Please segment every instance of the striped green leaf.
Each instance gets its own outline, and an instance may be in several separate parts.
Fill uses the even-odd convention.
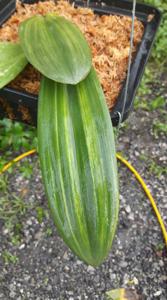
[[[51,210],[59,232],[67,244],[80,258],[90,265],[97,266],[104,260],[110,250],[116,227],[118,215],[118,185],[116,159],[113,130],[108,110],[105,102],[104,95],[94,70],[91,71],[85,80],[76,85],[67,85],[54,82],[46,78],[43,78],[39,97],[38,118],[38,128],[39,150],[40,160],[44,183]]]
[[[26,56],[30,63],[44,75],[49,78],[57,82],[72,84],[76,84],[86,77],[91,68],[91,55],[89,47],[81,31],[74,24],[62,17],[49,14],[45,16],[35,16],[23,22],[20,27],[19,32],[21,43]]]
[[[28,62],[20,45],[16,43],[6,42],[0,42],[0,88],[4,87],[7,84],[15,78],[25,67]]]

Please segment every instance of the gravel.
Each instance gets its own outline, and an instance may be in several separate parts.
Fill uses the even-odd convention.
[[[94,268],[83,263],[68,249],[58,235],[55,226],[50,218],[41,180],[41,176],[38,165],[38,157],[34,156],[28,160],[34,164],[34,175],[28,180],[17,170],[9,175],[8,188],[11,194],[23,195],[23,199],[29,207],[19,220],[22,225],[20,242],[17,246],[11,242],[11,229],[5,227],[4,222],[1,222],[0,235],[0,300],[16,299],[21,300],[86,300],[105,299],[105,292],[112,289],[121,287],[134,289],[144,300],[158,299],[167,300],[167,254],[161,231],[149,202],[140,186],[132,174],[119,162],[120,194],[120,209],[118,229],[109,257],[100,267]],[[121,129],[117,145],[117,150],[122,152],[124,156],[133,164],[143,177],[155,198],[163,218],[167,224],[167,192],[166,188],[167,184],[165,174],[157,174],[155,169],[150,169],[150,160],[162,167],[166,165],[167,141],[165,134],[160,134],[158,138],[154,136],[152,128],[154,120],[162,121],[162,111],[149,112],[139,109],[132,113],[127,122],[125,127]],[[4,262],[4,251],[8,251],[17,258],[15,262]],[[39,207],[44,213],[40,221],[37,211]]]

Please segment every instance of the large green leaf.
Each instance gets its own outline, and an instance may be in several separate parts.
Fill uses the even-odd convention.
[[[94,70],[92,70],[85,80],[76,85],[67,85],[54,82],[46,78],[43,78],[39,97],[38,118],[38,128],[39,152],[44,184],[52,213],[59,232],[69,247],[83,260],[89,264],[95,266],[100,264],[107,255],[110,250],[116,227],[119,201],[118,198],[118,186],[116,158],[113,130],[108,110],[105,102],[104,95]]]
[[[44,75],[49,78],[57,82],[72,84],[76,84],[86,77],[91,68],[91,55],[89,47],[83,35],[76,25],[62,17],[49,14],[45,16],[35,16],[23,22],[20,27],[19,32],[21,43],[26,56],[30,63]]]
[[[0,88],[4,87],[7,84],[15,78],[25,67],[28,62],[20,45],[16,43],[6,42],[0,42]]]

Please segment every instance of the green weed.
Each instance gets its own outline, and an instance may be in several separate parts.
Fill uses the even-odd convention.
[[[151,158],[146,155],[141,154],[140,156],[140,160],[143,160],[146,164],[146,165],[148,172],[154,175],[158,178],[160,178],[161,175],[167,175],[167,167],[165,166],[160,165]]]
[[[52,228],[48,227],[45,232],[46,236],[48,237],[52,236],[53,232]]]
[[[164,97],[162,96],[158,96],[153,99],[149,99],[148,101],[148,97],[142,101],[141,99],[138,99],[135,104],[135,108],[139,108],[143,109],[147,111],[162,110],[166,107],[165,106],[166,101]]]
[[[2,252],[2,257],[4,261],[5,264],[7,264],[11,263],[16,264],[19,260],[19,258],[15,255],[14,255],[7,250],[6,250]]]
[[[164,103],[164,99],[161,95],[163,91],[159,89],[158,94],[152,91],[152,83],[156,84],[157,78],[160,78],[160,74],[166,69],[167,63],[167,2],[163,0],[141,0],[141,2],[152,5],[156,7],[162,11],[163,15],[161,25],[158,30],[156,40],[154,44],[149,62],[147,66],[141,83],[135,100],[134,106],[136,109],[140,108],[149,111],[156,109],[163,108]],[[155,99],[147,101],[153,98],[151,94],[155,94]]]
[[[153,130],[152,128],[154,136],[157,138],[160,136],[158,135],[163,135],[161,134],[167,135],[167,124],[162,122],[158,121],[155,120],[153,123]]]
[[[153,111],[158,109],[162,109],[166,107],[165,106],[166,101],[164,97],[163,96],[159,96],[153,99],[153,100],[149,102],[149,111]]]
[[[37,219],[39,223],[42,223],[44,219],[46,216],[45,210],[41,207],[39,206],[40,207],[36,207],[36,209]]]
[[[152,174],[153,174],[158,178],[160,178],[161,175],[167,175],[167,167],[162,167],[164,166],[159,165],[152,160],[153,161],[150,161],[148,168],[149,172]]]
[[[11,199],[8,195],[6,195],[0,199],[0,218],[6,222],[8,222],[9,219],[10,221],[17,218],[17,215],[21,215],[20,216],[24,215],[28,207],[28,206],[22,199],[17,196],[13,194]]]
[[[2,193],[6,193],[7,191],[7,176],[5,175],[1,175],[0,178],[0,192]]]
[[[155,247],[156,251],[162,251],[164,248],[164,243],[158,243]]]
[[[0,218],[3,222],[6,229],[8,229],[10,239],[13,244],[18,244],[21,238],[22,227],[21,218],[25,215],[27,211],[30,206],[24,202],[22,198],[18,196],[13,193],[12,194],[8,191],[7,184],[7,176],[2,176],[1,174],[0,179],[0,192],[1,190],[0,197]]]
[[[31,165],[29,161],[25,161],[21,163],[19,167],[19,172],[21,172],[22,176],[25,178],[30,179],[33,173],[33,168],[34,166],[32,164]]]
[[[162,11],[163,15],[161,25],[158,31],[156,41],[154,45],[151,57],[152,63],[154,60],[154,64],[155,62],[160,66],[158,67],[163,66],[166,64],[167,60],[166,61],[167,53],[167,2],[163,0],[142,0],[144,3],[152,5],[156,7]]]
[[[19,151],[21,152],[30,150],[33,148],[37,148],[37,139],[36,128],[24,125],[24,124],[12,121],[7,119],[2,119],[4,120],[0,120],[0,171],[6,163],[12,159],[13,159],[13,152]],[[23,172],[23,176],[30,178],[30,172],[31,174],[30,168],[27,163],[27,166],[22,168]],[[13,169],[11,166],[8,170],[8,173],[12,173]]]
[[[15,246],[16,246],[20,245],[21,241],[21,235],[16,235],[15,233],[12,237],[11,235],[10,242]]]
[[[49,281],[49,278],[47,277],[45,277],[43,282],[45,286],[46,285],[47,285]]]
[[[155,79],[154,76],[149,67],[146,67],[144,75],[142,81],[141,81],[139,89],[135,99],[134,106],[137,110],[139,108],[143,109],[147,109],[148,104],[148,100],[147,100],[149,95],[150,95],[152,91],[151,90],[151,84],[154,80]]]
[[[17,151],[24,147],[25,150],[29,150],[37,146],[36,129],[32,127],[28,127],[25,125],[21,123],[12,121],[7,119],[2,119],[4,120],[0,120],[0,147],[1,151],[6,150],[10,152],[9,149],[12,151]]]

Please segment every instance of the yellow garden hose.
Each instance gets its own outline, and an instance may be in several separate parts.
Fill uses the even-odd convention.
[[[32,149],[34,150],[31,150],[20,155],[5,165],[2,169],[1,171],[0,169],[0,175],[9,169],[12,165],[26,157],[30,155],[35,153],[36,151],[36,149]]]
[[[126,160],[119,154],[117,153],[116,155],[117,159],[121,161],[123,164],[127,166],[130,171],[134,174],[139,183],[140,183],[148,198],[149,199],[154,211],[160,225],[165,242],[166,246],[167,246],[167,233],[163,220],[154,200],[149,190],[144,181],[140,175],[130,163]],[[36,149],[34,149],[20,155],[5,165],[0,171],[0,175],[9,169],[12,165],[26,157],[35,153],[36,153]]]
[[[166,246],[167,246],[167,231],[164,224],[163,220],[159,211],[156,205],[155,201],[150,192],[150,191],[144,181],[140,175],[132,165],[119,154],[117,153],[116,155],[119,160],[128,167],[128,168],[135,176],[139,183],[140,183],[148,198],[149,199],[154,211],[160,225],[164,238]]]

